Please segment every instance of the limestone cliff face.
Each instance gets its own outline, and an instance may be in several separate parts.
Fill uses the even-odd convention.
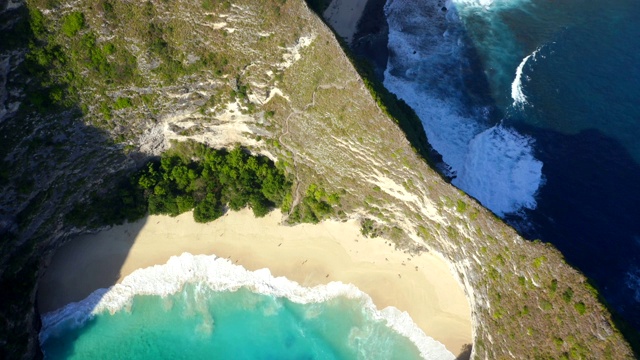
[[[399,246],[415,251],[433,251],[443,256],[462,285],[471,304],[474,327],[473,357],[480,358],[632,358],[632,353],[582,275],[565,264],[560,253],[543,244],[527,242],[480,205],[444,181],[415,152],[396,123],[382,111],[330,31],[302,0],[241,1],[149,1],[141,6],[124,1],[33,1],[27,3],[33,14],[39,8],[44,29],[37,45],[52,44],[50,67],[49,99],[59,99],[47,110],[38,109],[30,73],[21,68],[28,50],[26,42],[0,47],[0,133],[3,137],[0,200],[0,232],[3,238],[0,266],[3,294],[16,294],[3,300],[1,318],[4,343],[0,343],[6,356],[31,358],[37,354],[37,315],[33,308],[36,278],[45,270],[48,257],[67,237],[90,230],[85,226],[71,224],[66,214],[92,197],[108,190],[144,160],[169,148],[171,140],[193,140],[221,148],[237,142],[280,161],[295,178],[294,205],[311,183],[342,195],[340,207],[346,216],[372,219],[377,229]],[[28,16],[25,7],[5,1],[1,19],[6,29],[21,25],[15,19]]]

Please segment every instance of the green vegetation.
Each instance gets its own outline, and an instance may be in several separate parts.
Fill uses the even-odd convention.
[[[293,210],[289,216],[289,223],[296,223],[300,222],[307,223],[317,223],[333,214],[334,210],[331,204],[339,204],[339,196],[336,194],[328,195],[324,189],[314,184],[310,184],[302,200]]]
[[[574,305],[575,309],[577,310],[580,315],[584,315],[586,311],[586,304],[585,306],[584,302],[576,302]]]
[[[464,213],[465,212],[467,208],[467,204],[463,200],[459,199],[458,198],[456,206],[456,210],[460,213]]]
[[[378,228],[376,227],[375,223],[372,219],[366,218],[361,221],[361,227],[360,231],[363,236],[370,238],[374,238],[379,236],[380,232]]]
[[[207,11],[211,11],[215,10],[219,5],[224,10],[229,10],[232,4],[228,1],[216,0],[203,0],[202,3],[202,8]]]
[[[519,275],[518,280],[521,286],[526,286],[526,278],[524,276],[520,276]]]
[[[62,28],[61,29],[63,33],[69,37],[73,36],[81,30],[85,25],[85,21],[84,14],[80,12],[76,11],[69,14],[63,20]]]
[[[540,268],[541,265],[547,260],[545,256],[543,256],[535,258],[533,264],[536,269]]]
[[[148,162],[147,166],[129,179],[121,182],[115,190],[105,195],[94,194],[88,204],[77,204],[74,210],[68,214],[67,220],[76,225],[94,225],[117,224],[138,219],[148,213],[175,216],[190,210],[194,210],[194,219],[198,222],[206,222],[214,220],[224,214],[227,207],[233,210],[239,210],[247,206],[251,207],[255,216],[261,217],[267,214],[271,208],[282,206],[290,196],[291,184],[283,173],[266,157],[249,155],[243,148],[237,147],[229,152],[222,150],[214,150],[198,143],[191,149],[185,150],[189,145],[177,146],[176,150],[165,153],[159,161]],[[195,151],[189,155],[189,151]]]
[[[50,110],[55,106],[69,107],[78,103],[81,90],[96,84],[98,79],[105,84],[121,85],[135,82],[137,71],[136,58],[125,49],[108,42],[99,43],[94,32],[89,29],[79,36],[80,31],[86,27],[84,14],[80,12],[74,12],[64,17],[58,34],[54,28],[47,27],[43,14],[35,8],[29,10],[29,21],[31,33],[29,40],[29,51],[21,68],[25,74],[36,81],[30,82],[25,90],[30,108],[40,111]],[[100,108],[106,119],[110,119],[110,111]],[[97,89],[100,94],[105,89]]]
[[[563,292],[562,297],[564,301],[568,303],[570,302],[572,298],[574,293],[572,289],[570,288],[569,288]]]
[[[167,214],[173,216],[194,209],[194,219],[198,222],[209,222],[221,216],[227,206],[233,210],[240,210],[248,205],[257,217],[265,216],[271,208],[281,206],[291,187],[283,172],[277,168],[270,160],[262,156],[250,156],[244,149],[237,147],[229,152],[210,149],[203,146],[198,146],[197,161],[175,153],[165,153],[159,163],[152,162],[136,176],[138,185],[144,192],[150,214]]]
[[[115,103],[114,105],[114,109],[119,110],[131,107],[133,105],[130,99],[128,98],[118,98]]]

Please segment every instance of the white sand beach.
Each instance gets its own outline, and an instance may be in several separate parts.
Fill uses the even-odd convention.
[[[170,257],[187,252],[194,254],[212,254],[229,259],[249,270],[268,268],[274,276],[284,276],[305,286],[313,286],[334,281],[353,284],[371,297],[378,308],[393,306],[408,313],[420,328],[429,336],[444,344],[452,353],[458,354],[463,346],[472,343],[470,309],[465,295],[442,259],[428,253],[413,257],[404,252],[396,250],[385,240],[364,238],[359,232],[359,225],[353,221],[344,223],[333,221],[312,225],[280,226],[281,213],[275,210],[263,218],[254,218],[250,209],[238,212],[230,212],[216,221],[206,224],[195,223],[190,212],[174,218],[166,216],[150,216],[138,222],[115,227],[97,234],[78,237],[59,249],[39,284],[38,299],[39,311],[44,313],[83,299],[96,289],[112,286],[137,269],[166,263]]]

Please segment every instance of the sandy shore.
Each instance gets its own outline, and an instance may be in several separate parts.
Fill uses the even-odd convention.
[[[444,344],[454,355],[458,355],[463,345],[471,343],[471,326],[469,305],[462,290],[442,259],[428,253],[413,257],[392,247],[382,239],[368,239],[360,236],[358,223],[325,222],[317,225],[279,226],[281,215],[277,210],[257,220],[249,210],[229,213],[210,224],[196,224],[190,212],[174,218],[163,216],[151,216],[138,222],[116,227],[98,234],[79,237],[59,249],[39,285],[38,300],[39,310],[44,313],[83,299],[96,289],[111,286],[135,270],[167,262],[170,257],[187,252],[194,254],[212,254],[227,258],[250,270],[269,268],[274,276],[284,276],[305,286],[311,286],[336,281],[353,284],[371,297],[378,308],[393,306],[408,313],[426,334]]]
[[[323,15],[325,19],[337,33],[349,43],[350,43],[357,30],[357,25],[363,13],[367,3],[367,0],[333,0],[325,11]]]

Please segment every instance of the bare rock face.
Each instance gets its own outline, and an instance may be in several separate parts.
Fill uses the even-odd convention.
[[[38,357],[38,316],[34,308],[36,282],[52,253],[69,237],[97,228],[71,222],[69,214],[95,196],[105,194],[149,158],[161,154],[175,141],[191,140],[220,148],[238,143],[280,162],[295,180],[294,205],[313,183],[340,195],[340,209],[345,216],[367,218],[381,234],[410,251],[432,251],[442,255],[465,290],[472,309],[474,343],[463,351],[475,358],[561,358],[567,354],[596,358],[632,358],[632,353],[584,277],[564,263],[561,255],[547,245],[527,242],[473,200],[448,184],[419,157],[393,118],[393,106],[360,77],[331,32],[302,0],[196,2],[183,0],[138,2],[81,0],[56,4],[43,0],[28,1],[35,37],[0,50],[0,232],[0,277],[2,293],[14,295],[0,299],[0,349],[3,358]],[[11,0],[0,2],[2,20],[16,28],[29,13]],[[562,295],[569,290],[572,295],[567,302]],[[29,40],[38,45],[29,50]]]

